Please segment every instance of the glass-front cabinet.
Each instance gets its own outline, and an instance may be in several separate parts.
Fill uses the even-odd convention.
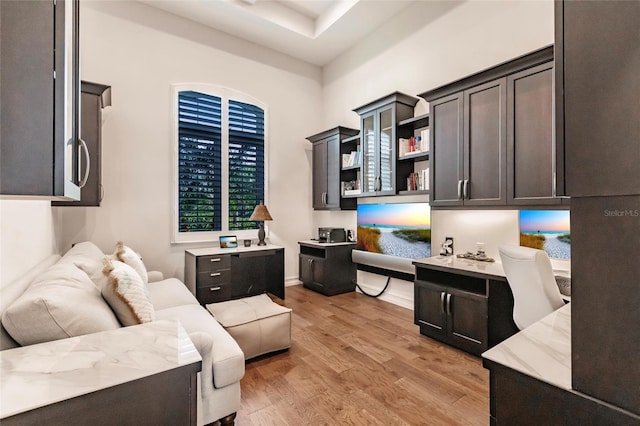
[[[361,180],[362,196],[395,195],[398,186],[396,170],[397,143],[396,132],[397,123],[402,120],[413,117],[414,107],[418,99],[398,92],[397,92],[353,110],[361,116],[361,143],[363,155]]]

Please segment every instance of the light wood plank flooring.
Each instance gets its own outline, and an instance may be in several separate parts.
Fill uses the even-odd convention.
[[[292,308],[292,345],[291,350],[248,362],[242,383],[242,404],[236,420],[237,425],[486,425],[489,421],[489,373],[482,367],[480,359],[420,335],[418,327],[413,324],[413,311],[356,293],[326,297],[299,286],[287,287],[285,305]]]

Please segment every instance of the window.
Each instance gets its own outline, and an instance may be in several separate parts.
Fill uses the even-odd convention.
[[[173,222],[173,242],[213,241],[226,232],[233,231],[240,237],[253,237],[259,224],[248,219],[256,205],[266,200],[265,184],[267,180],[266,153],[266,107],[259,102],[238,92],[209,85],[174,85],[174,102],[176,114],[175,131],[175,181],[176,191]]]

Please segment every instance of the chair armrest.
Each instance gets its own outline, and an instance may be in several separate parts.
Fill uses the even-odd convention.
[[[147,272],[148,276],[148,282],[155,282],[160,281],[164,279],[164,276],[162,272],[158,271],[149,271]]]

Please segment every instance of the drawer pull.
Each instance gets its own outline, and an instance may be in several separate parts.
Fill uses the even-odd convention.
[[[212,262],[220,262],[221,260],[221,258],[213,258],[209,260]]]
[[[215,272],[217,273],[211,273],[210,276],[213,277],[219,276],[222,274],[219,272]]]
[[[221,290],[221,287],[219,286],[215,287],[213,287],[209,289],[212,292]]]

